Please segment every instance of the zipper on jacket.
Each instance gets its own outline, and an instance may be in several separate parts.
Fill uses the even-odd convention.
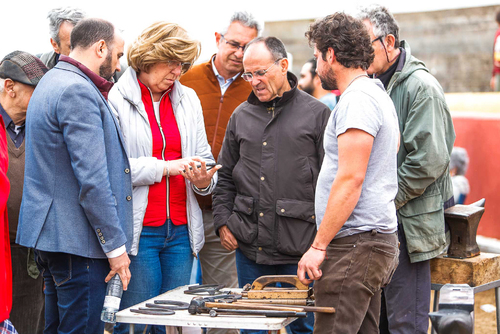
[[[214,135],[213,137],[211,149],[213,150],[215,146],[216,136],[217,138],[218,127],[221,111],[222,110],[223,100],[224,95],[221,95],[219,107],[216,121]],[[216,159],[215,157],[214,159]]]
[[[162,138],[163,145],[162,150],[162,160],[165,161],[166,140],[161,124],[161,120],[157,118],[156,113],[154,110],[154,100],[151,92],[149,88],[148,88],[153,106],[153,110],[154,116],[160,131]],[[167,215],[167,219],[170,219],[169,195],[169,179],[167,176],[166,181],[166,203]],[[161,96],[160,100],[160,104],[165,94],[169,93],[167,92],[166,92]],[[160,113],[160,109],[158,115],[161,117]]]
[[[267,108],[268,112],[272,112],[272,119],[274,119],[275,113],[275,107],[276,101],[273,101],[273,105],[274,106],[270,107]]]

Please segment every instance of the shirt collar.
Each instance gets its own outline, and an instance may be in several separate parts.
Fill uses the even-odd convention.
[[[107,101],[108,94],[114,84],[98,75],[89,69],[84,65],[74,59],[64,55],[60,55],[59,61],[63,61],[71,64],[79,69],[94,83],[101,93]]]
[[[11,118],[5,110],[1,104],[0,105],[0,114],[3,118],[5,125],[6,128],[8,128],[10,124],[11,123],[13,122]]]
[[[214,63],[214,60],[216,56],[217,55],[213,56],[211,62],[213,71],[218,80],[221,84],[223,84],[227,82],[232,82],[237,79],[237,78],[241,73],[242,72],[237,73],[234,77],[230,78],[226,81],[218,72]]]

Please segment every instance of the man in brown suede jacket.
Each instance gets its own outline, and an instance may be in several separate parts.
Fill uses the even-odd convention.
[[[252,89],[250,85],[241,78],[243,67],[243,50],[246,44],[258,36],[261,31],[262,27],[251,14],[244,12],[235,12],[229,21],[229,25],[215,35],[218,52],[207,62],[195,66],[181,77],[181,83],[195,90],[201,101],[208,141],[212,149],[213,156],[217,158],[221,147],[228,121],[235,108],[247,99]],[[205,246],[199,254],[202,269],[203,283],[207,284],[222,283],[229,287],[237,287],[237,280],[234,251],[230,246],[231,243],[225,227],[220,230],[221,239],[215,234],[212,213],[212,200],[210,195],[203,198],[197,197],[202,210],[205,229]]]

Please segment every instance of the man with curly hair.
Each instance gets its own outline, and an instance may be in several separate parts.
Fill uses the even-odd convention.
[[[325,89],[339,89],[342,95],[334,113],[332,113],[324,133],[324,159],[318,179],[315,200],[316,220],[318,227],[317,234],[310,248],[301,259],[298,266],[298,277],[304,283],[315,281],[314,293],[317,306],[332,306],[336,308],[336,314],[317,313],[313,333],[378,333],[381,288],[388,283],[397,264],[398,255],[397,222],[394,201],[397,191],[396,155],[398,148],[399,135],[396,111],[380,80],[368,79],[367,70],[375,57],[369,36],[361,22],[344,13],[336,13],[313,23],[306,34],[310,44],[314,46],[314,54],[317,59],[317,72]]]

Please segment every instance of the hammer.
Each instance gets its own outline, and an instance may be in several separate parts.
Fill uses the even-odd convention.
[[[267,317],[306,317],[308,313],[304,312],[284,311],[262,310],[254,310],[232,309],[210,309],[208,314],[212,317],[217,317],[219,314],[224,315],[259,315],[257,316],[263,315]]]
[[[202,297],[196,297],[192,299],[192,300],[187,311],[191,314],[210,313],[210,310],[214,310],[219,313],[223,313],[251,315],[263,315],[267,317],[305,317],[307,316],[306,312],[298,312],[295,310],[249,310],[248,308],[240,307],[236,307],[236,305],[227,304],[221,303],[209,303],[205,301]]]

